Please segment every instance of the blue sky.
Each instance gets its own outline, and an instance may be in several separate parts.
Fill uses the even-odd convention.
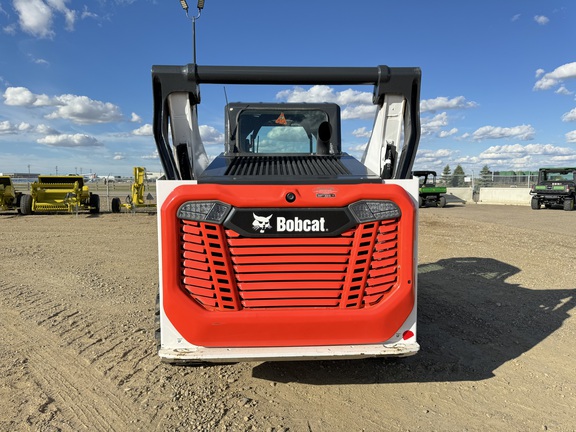
[[[286,3],[267,0],[207,0],[197,24],[197,61],[204,65],[341,66],[419,66],[422,70],[421,115],[423,132],[414,169],[435,169],[461,164],[467,174],[476,173],[486,164],[494,171],[536,169],[541,165],[576,166],[576,4],[573,0],[389,1],[292,0]],[[161,170],[151,131],[152,110],[151,65],[182,65],[192,61],[191,24],[177,0],[1,0],[0,11],[0,172],[58,173],[86,173],[131,175],[133,166],[145,166],[151,171]],[[370,104],[371,88],[326,87],[226,86],[229,101],[337,101],[343,109],[343,149],[358,157],[370,134],[374,111]],[[224,93],[222,86],[203,86],[199,114],[201,134],[210,155],[223,151]],[[192,14],[197,1],[189,0]]]

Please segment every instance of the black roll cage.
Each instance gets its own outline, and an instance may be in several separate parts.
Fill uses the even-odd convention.
[[[267,66],[201,66],[194,63],[182,66],[168,66],[158,65],[152,67],[153,96],[154,102],[153,131],[160,158],[167,180],[180,180],[181,176],[168,138],[168,125],[169,121],[168,96],[175,92],[187,92],[191,106],[200,104],[200,84],[299,85],[373,85],[373,104],[382,106],[386,94],[402,95],[406,102],[403,118],[404,128],[404,143],[393,178],[402,179],[410,178],[412,166],[415,158],[420,136],[420,118],[419,113],[421,70],[416,67],[390,67],[382,65],[375,67],[289,67]]]

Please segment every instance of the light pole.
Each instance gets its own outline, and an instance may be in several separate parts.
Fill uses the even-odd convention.
[[[204,6],[204,0],[198,0],[197,7],[198,12],[197,16],[189,17],[188,12],[189,8],[186,0],[180,0],[181,6],[185,11],[188,18],[192,20],[192,27],[193,49],[193,63],[196,64],[196,33],[195,29],[196,21],[200,16],[202,10]]]

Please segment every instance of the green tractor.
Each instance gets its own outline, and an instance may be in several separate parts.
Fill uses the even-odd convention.
[[[538,182],[532,186],[530,193],[532,195],[531,202],[531,208],[535,210],[540,209],[542,204],[546,208],[551,208],[554,206],[562,206],[564,210],[569,211],[574,210],[576,195],[576,167],[564,167],[562,168],[540,168],[539,173]]]
[[[436,179],[437,173],[434,171],[413,171],[412,175],[419,178],[419,207],[434,206],[441,207],[445,207],[446,203],[446,187],[436,185]]]

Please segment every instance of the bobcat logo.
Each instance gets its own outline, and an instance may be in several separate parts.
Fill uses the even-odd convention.
[[[259,216],[254,213],[253,212],[254,220],[252,225],[254,230],[260,232],[260,233],[264,233],[266,229],[271,229],[272,227],[270,223],[270,220],[272,216],[272,214],[267,217]]]

